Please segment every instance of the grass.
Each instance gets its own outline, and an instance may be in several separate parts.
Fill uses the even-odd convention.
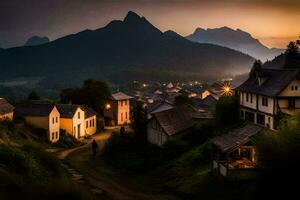
[[[12,122],[5,121],[1,121],[0,126],[0,199],[49,199],[60,199],[64,198],[81,199],[89,199],[90,195],[86,190],[72,183],[68,176],[62,168],[59,160],[51,154],[46,152],[44,146],[29,137]]]

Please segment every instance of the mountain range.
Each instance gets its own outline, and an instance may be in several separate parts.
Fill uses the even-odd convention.
[[[220,27],[222,28],[209,29],[197,28],[194,33],[186,37],[188,39],[195,42],[201,43],[205,43],[214,44],[226,47],[240,51],[262,61],[270,60],[282,53],[285,50],[274,48],[269,48],[263,45],[259,40],[252,37],[251,34],[239,29],[235,30],[227,27]]]
[[[48,37],[32,36],[34,37],[29,38],[26,42],[24,46],[33,46],[45,44],[51,41],[49,39]]]
[[[247,72],[254,62],[254,58],[232,49],[212,44],[201,44],[192,42],[172,31],[163,32],[156,28],[145,18],[140,16],[135,13],[130,11],[123,21],[119,20],[114,20],[104,27],[94,30],[87,30],[60,38],[42,45],[18,47],[7,49],[0,52],[0,78],[3,80],[13,80],[23,78],[39,78],[41,85],[55,89],[80,84],[84,80],[89,78],[100,79],[119,84],[122,83],[135,80],[151,81],[160,80],[188,80],[192,79],[209,80],[219,78],[233,74]]]

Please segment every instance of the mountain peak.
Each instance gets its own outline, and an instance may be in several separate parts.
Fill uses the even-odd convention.
[[[125,24],[127,22],[137,21],[141,19],[143,17],[141,17],[136,13],[132,11],[129,11],[124,19]]]
[[[49,38],[47,37],[34,36],[30,38],[26,41],[26,42],[24,46],[34,46],[44,44],[50,42]]]

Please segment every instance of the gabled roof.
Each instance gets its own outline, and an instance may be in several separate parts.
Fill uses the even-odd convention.
[[[243,84],[236,88],[237,91],[241,91],[246,92],[255,93],[267,96],[275,96],[277,95],[288,86],[289,83],[295,79],[299,79],[299,70],[295,69],[262,69],[261,73],[263,78],[266,80],[260,85],[258,84],[256,76],[250,76],[247,81],[246,80]]]
[[[159,108],[164,105],[170,105],[168,106],[173,107],[173,105],[167,101],[165,100],[158,100],[153,103],[151,104],[148,104],[147,113],[151,114],[151,113]]]
[[[188,106],[181,106],[183,107],[178,107],[160,112],[154,113],[152,114],[153,118],[155,118],[163,129],[166,134],[170,136],[174,135],[181,132],[188,130],[188,129],[193,127],[196,123],[193,119],[192,121],[193,114],[195,110]]]
[[[124,100],[130,99],[134,98],[122,92],[118,92],[113,94],[112,93],[112,98],[115,100]]]
[[[1,98],[0,99],[0,115],[1,115],[13,112],[14,110],[14,106],[13,106],[9,103],[5,100],[7,99]]]
[[[14,114],[16,117],[33,116],[48,116],[51,112],[55,106],[54,104],[24,104],[22,105],[18,105],[15,107],[15,111]]]
[[[56,105],[61,117],[64,118],[73,118],[74,115],[78,108],[81,108],[83,110],[80,105],[64,104],[58,104]]]
[[[87,118],[97,115],[97,112],[95,111],[91,108],[87,106],[82,106],[80,107],[84,110],[85,114],[85,118]]]
[[[217,101],[216,97],[212,96],[213,95],[209,95],[203,99],[199,98],[195,98],[195,102],[196,106],[205,106],[209,107],[215,104]]]
[[[254,136],[258,134],[263,130],[266,129],[260,125],[258,125],[251,123],[247,123],[241,127],[231,131],[229,133],[219,136],[218,136],[213,139],[212,140],[213,144],[217,146],[222,152],[229,152],[246,143]]]

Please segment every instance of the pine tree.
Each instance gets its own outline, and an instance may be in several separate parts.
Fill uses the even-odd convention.
[[[299,39],[298,41],[294,42],[293,41],[288,44],[286,52],[285,51],[286,56],[284,66],[284,68],[300,68],[300,55],[298,46],[300,42],[299,43]]]

